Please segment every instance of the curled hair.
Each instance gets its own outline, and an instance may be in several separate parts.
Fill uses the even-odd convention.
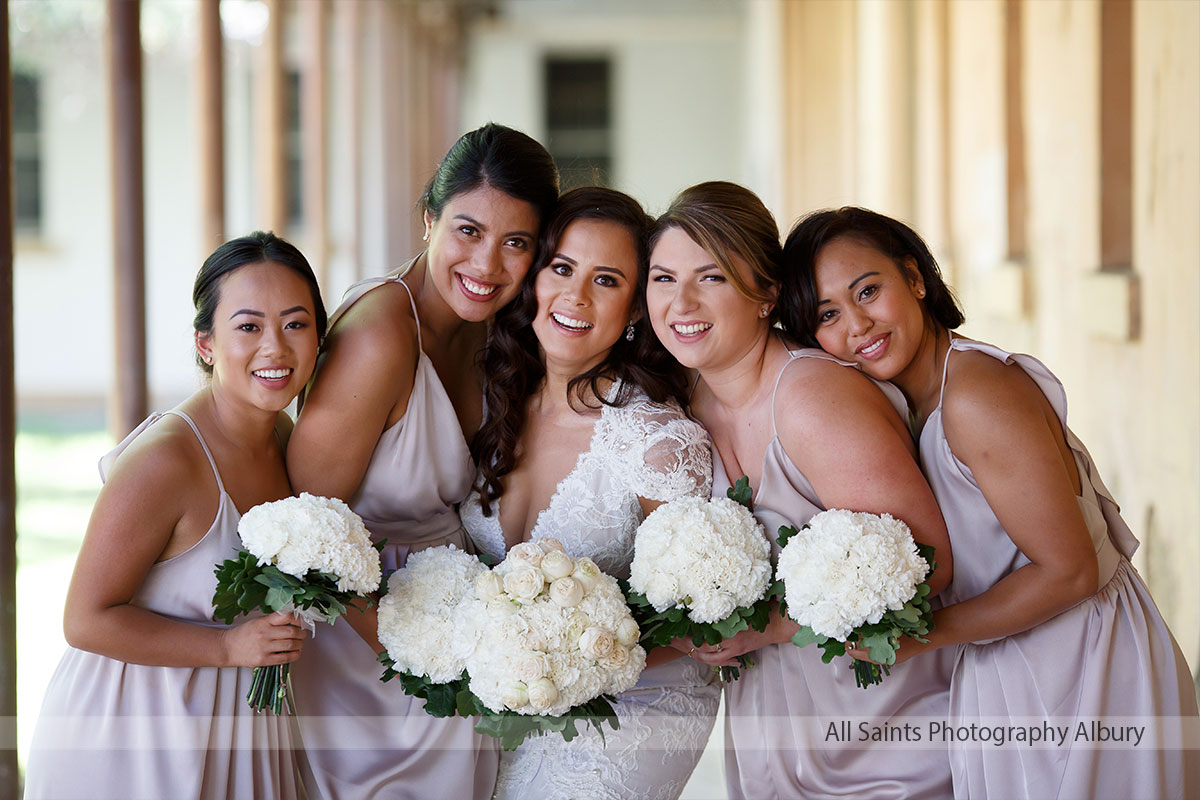
[[[749,189],[734,183],[722,181],[711,181],[695,185],[681,192],[656,222],[651,234],[649,245],[651,250],[668,229],[679,228],[709,254],[723,274],[742,295],[754,302],[774,302],[769,290],[780,282],[782,269],[782,252],[777,224],[759,197]],[[731,256],[737,256],[749,266],[754,277],[754,286],[746,282],[733,263]],[[773,308],[768,321],[775,323],[775,313]]]
[[[590,401],[620,407],[629,402],[640,388],[655,403],[673,399],[683,405],[687,385],[682,369],[651,331],[644,293],[648,274],[648,234],[653,221],[636,200],[620,192],[600,187],[584,187],[565,192],[542,232],[536,260],[526,276],[517,298],[497,313],[488,343],[480,357],[485,387],[485,419],[471,442],[471,452],[480,470],[480,501],[484,515],[491,515],[491,504],[504,493],[502,479],[517,466],[517,446],[522,433],[528,399],[540,389],[546,373],[532,325],[539,309],[535,289],[537,274],[550,265],[567,226],[578,220],[596,220],[618,224],[634,238],[637,255],[634,338],[619,337],[600,364],[570,380],[567,394],[582,404],[595,407]],[[619,389],[607,398],[600,385],[611,378],[620,382]]]
[[[309,262],[295,246],[271,232],[258,231],[226,242],[217,248],[204,262],[195,279],[193,291],[193,301],[196,312],[193,323],[195,332],[204,336],[210,335],[213,329],[215,311],[220,299],[220,288],[225,277],[243,266],[267,262],[277,263],[298,274],[308,286],[312,295],[314,319],[319,341],[323,339],[326,331],[327,317],[318,282]],[[207,374],[212,375],[213,366],[206,363],[196,354],[197,365]]]
[[[449,150],[425,188],[418,205],[434,219],[439,219],[447,203],[457,195],[487,185],[534,206],[541,224],[552,212],[558,197],[558,172],[552,157],[542,145],[524,133],[499,124],[488,123],[461,136]]]
[[[784,249],[786,269],[779,300],[782,325],[789,334],[807,346],[819,347],[815,335],[818,318],[818,297],[815,275],[816,260],[825,246],[840,238],[850,238],[890,258],[905,277],[912,277],[906,260],[912,259],[923,281],[926,294],[923,301],[926,311],[935,322],[948,329],[953,329],[964,323],[965,317],[951,288],[945,283],[935,259],[925,242],[912,228],[900,221],[863,208],[847,206],[836,210],[829,209],[814,212],[801,219],[788,235]]]

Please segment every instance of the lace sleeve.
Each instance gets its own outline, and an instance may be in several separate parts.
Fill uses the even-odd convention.
[[[638,496],[651,500],[667,502],[678,497],[693,495],[706,497],[712,492],[712,459],[710,439],[702,426],[685,416],[677,406],[658,404],[645,400],[632,403],[626,409],[623,435],[629,437],[633,452],[627,464],[631,486]]]

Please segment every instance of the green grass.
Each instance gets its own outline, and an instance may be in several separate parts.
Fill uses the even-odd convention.
[[[114,443],[105,430],[68,420],[59,425],[42,417],[30,423],[22,419],[16,440],[17,518],[17,598],[18,758],[24,763],[44,690],[66,646],[62,633],[62,611],[70,575],[100,483],[96,462]]]

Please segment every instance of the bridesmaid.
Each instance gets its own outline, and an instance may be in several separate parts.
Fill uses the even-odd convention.
[[[699,371],[690,410],[712,435],[718,456],[714,468],[714,494],[721,494],[743,474],[755,490],[753,511],[772,537],[783,523],[800,526],[820,510],[839,508],[892,514],[908,523],[917,540],[935,547],[939,566],[930,579],[935,594],[948,584],[953,568],[945,527],[931,492],[916,463],[913,443],[903,423],[903,399],[821,350],[798,348],[787,331],[774,328],[782,258],[777,226],[757,196],[736,184],[710,181],[685,190],[659,219],[652,237],[647,305],[654,332],[683,365]],[[845,664],[825,664],[817,647],[797,648],[788,641],[798,627],[775,611],[766,632],[745,631],[715,647],[699,648],[692,656],[712,664],[733,664],[735,656],[753,650],[757,665],[726,686],[726,773],[729,795],[734,798],[807,797],[937,798],[950,796],[950,772],[944,747],[917,751],[859,741],[839,742],[828,737],[828,722],[855,717],[877,726],[923,724],[926,717],[946,718],[949,674],[939,658],[896,667],[882,684],[862,691]]]
[[[786,255],[790,276],[783,297],[791,327],[805,340],[902,389],[910,404],[923,467],[944,514],[956,556],[955,579],[927,644],[905,640],[899,661],[930,652],[953,652],[955,659],[950,713],[957,722],[1043,720],[1068,727],[1066,743],[1057,748],[999,747],[981,743],[950,745],[955,794],[960,797],[1179,798],[1200,794],[1200,752],[1180,749],[1180,734],[1197,716],[1195,689],[1185,659],[1129,558],[1138,544],[1104,486],[1086,449],[1067,426],[1064,388],[1040,361],[951,333],[964,319],[925,242],[906,224],[858,207],[817,212],[802,220],[788,236]],[[1077,737],[1080,722],[1123,718],[1148,726],[1141,746],[1099,750]]]
[[[634,199],[610,189],[587,187],[564,193],[543,234],[539,256],[517,299],[499,313],[483,360],[488,389],[486,421],[471,445],[480,467],[478,485],[461,508],[463,521],[477,548],[500,558],[516,543],[556,537],[571,556],[592,558],[604,573],[628,579],[638,524],[659,504],[687,495],[707,496],[711,486],[711,452],[707,435],[679,406],[686,384],[681,370],[648,329],[643,304],[650,219]],[[590,729],[569,743],[554,735],[528,739],[515,751],[501,753],[496,798],[678,798],[702,753],[715,720],[719,697],[712,670],[668,648],[652,651],[638,685],[616,697],[620,729],[606,732],[603,740]]]
[[[317,283],[309,264],[293,246],[269,233],[256,233],[223,244],[206,260],[195,281],[195,349],[209,383],[170,412],[152,414],[100,462],[104,485],[95,504],[67,595],[63,630],[70,646],[48,686],[28,763],[25,798],[240,797],[297,797],[300,789],[287,718],[255,714],[246,703],[252,667],[295,662],[306,634],[290,617],[276,614],[226,626],[213,621],[214,567],[241,548],[236,529],[241,513],[255,505],[291,495],[282,452],[291,421],[284,411],[311,376],[326,321]]]
[[[454,507],[469,492],[475,471],[466,440],[479,426],[483,411],[481,377],[470,367],[484,344],[490,317],[516,295],[533,260],[540,225],[557,200],[557,172],[548,151],[526,134],[491,123],[462,136],[445,157],[421,199],[428,248],[392,274],[355,285],[331,317],[331,330],[289,448],[288,467],[294,489],[345,499],[384,545],[384,571],[400,568],[411,550],[451,543],[463,549],[469,544]],[[314,639],[293,676],[311,790],[327,798],[490,798],[496,776],[497,756],[494,740],[474,733],[472,720],[432,718],[395,683],[383,684],[375,654],[346,627],[336,626]],[[375,616],[352,614],[347,619],[360,627]],[[373,642],[374,624],[361,634]]]

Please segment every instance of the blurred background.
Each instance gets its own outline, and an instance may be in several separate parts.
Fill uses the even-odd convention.
[[[13,170],[15,184],[14,309],[16,394],[18,751],[24,754],[45,683],[62,653],[61,598],[98,484],[94,462],[150,410],[171,407],[199,385],[191,347],[191,283],[202,260],[220,241],[256,229],[272,229],[295,241],[318,269],[330,308],[349,284],[403,263],[421,245],[416,200],[444,152],[461,133],[491,119],[520,129],[547,144],[562,170],[564,187],[601,182],[635,195],[656,215],[683,187],[707,179],[737,180],[761,194],[785,233],[801,214],[822,207],[856,203],[907,220],[927,238],[968,311],[964,334],[1039,356],[1066,384],[1072,427],[1089,448],[1142,545],[1135,560],[1194,669],[1200,666],[1200,355],[1200,4],[1192,0],[219,0],[9,0]],[[721,797],[720,765],[715,750],[689,788],[689,797]]]

